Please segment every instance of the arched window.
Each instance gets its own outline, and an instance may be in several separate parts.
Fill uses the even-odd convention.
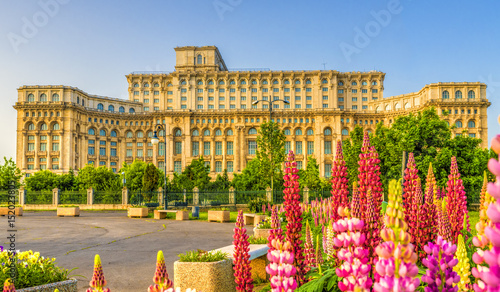
[[[137,131],[136,135],[138,139],[139,138],[143,138],[144,136],[143,132],[141,131]]]
[[[228,130],[226,135],[228,136],[232,136],[233,135],[233,131],[230,129]]]
[[[267,79],[266,81],[265,79],[262,83],[263,85],[267,85],[268,83]]]
[[[448,128],[450,126],[449,121],[445,120],[445,123],[446,121]]]
[[[30,102],[34,102],[35,100],[35,98],[33,94],[28,94],[27,101]]]
[[[462,99],[462,92],[459,90],[458,89],[455,93],[455,99]]]
[[[315,132],[311,129],[308,129],[306,133],[308,136],[315,134],[313,133]]]
[[[199,132],[196,128],[194,131],[193,129],[192,136],[199,136]]]
[[[117,137],[117,132],[114,130],[113,129],[110,133],[110,136],[113,137]]]
[[[229,83],[231,85],[235,85],[236,83],[234,79],[231,79]]]
[[[291,135],[291,133],[290,128],[289,130],[288,128],[284,130],[284,134],[287,135]]]
[[[148,88],[146,87],[149,87],[149,83],[145,83],[144,86],[144,87]]]
[[[246,85],[247,84],[246,80],[241,80],[240,83],[242,85]]]
[[[215,133],[216,136],[221,136],[222,135],[222,131],[219,129],[217,129]]]
[[[255,128],[251,128],[248,132],[249,135],[253,135],[257,134],[257,130]]]
[[[377,85],[378,84],[377,81],[373,81],[372,84],[373,85]]]
[[[297,85],[301,84],[300,80],[296,80],[294,83]]]
[[[472,90],[471,89],[468,93],[468,98],[470,99],[474,99],[475,97],[475,92]]]
[[[197,85],[203,85],[203,81],[202,80],[198,80],[197,83]]]
[[[176,129],[174,135],[177,137],[181,137],[182,135],[182,131],[180,129]]]
[[[442,93],[442,99],[449,99],[449,92],[446,90],[445,89]]]
[[[35,130],[35,125],[32,123],[31,122],[28,126],[28,130]]]
[[[328,82],[328,80],[327,79],[323,79],[322,82],[322,84],[327,84]]]
[[[358,83],[354,81],[350,84],[353,86],[356,86],[357,84]]]
[[[42,93],[40,96],[40,102],[46,102],[47,101],[47,97],[46,94]]]
[[[471,120],[468,122],[468,128],[475,128],[475,121]]]
[[[208,83],[208,85],[214,85],[214,84],[213,80],[209,80]]]
[[[113,112],[114,112],[114,106],[113,105],[109,105],[108,107],[108,111]]]
[[[366,86],[367,84],[366,80],[365,82],[364,80],[362,83],[363,86]]]
[[[457,128],[462,128],[462,126],[463,126],[461,121],[459,120],[457,120],[455,124]]]
[[[133,86],[134,88],[138,88],[139,86],[139,84],[138,83],[134,83]]]
[[[161,130],[158,132],[158,136],[161,137],[165,137],[165,130]]]
[[[156,87],[154,88],[159,87],[159,84],[158,83],[154,83],[153,87]]]
[[[202,58],[203,58],[201,54],[200,53],[197,57],[197,64],[202,64]]]
[[[219,83],[219,85],[225,85],[225,82],[222,80],[220,80]]]
[[[88,135],[95,135],[95,130],[93,128],[89,128],[88,133]]]
[[[325,128],[324,131],[324,135],[327,136],[332,135],[332,132],[330,128]]]
[[[150,138],[154,137],[153,136],[153,132],[152,131],[148,131],[147,133],[147,137]]]
[[[410,108],[410,104],[409,103],[405,103],[404,107],[405,109],[409,109]]]
[[[395,109],[398,110],[402,109],[401,108],[401,105],[398,103],[395,104]]]
[[[210,136],[210,130],[206,129],[205,131],[204,129],[204,136]]]
[[[339,83],[338,81],[338,86],[343,86],[344,84],[341,80]]]
[[[390,105],[386,105],[385,109],[386,111],[390,111],[391,110],[391,106]]]
[[[126,138],[133,138],[133,134],[132,131],[127,131],[126,134]]]
[[[106,136],[106,131],[103,129],[101,129],[99,133],[100,136]]]
[[[85,101],[82,97],[82,106],[85,106]]]
[[[311,80],[309,79],[307,79],[306,82],[306,84],[312,84]]]
[[[295,135],[302,135],[302,131],[300,128],[298,129],[295,130]]]
[[[43,130],[48,130],[48,127],[46,123],[45,123],[41,124],[41,125],[40,129]]]
[[[168,87],[172,87],[173,86],[172,83],[168,83],[167,86]]]
[[[60,128],[59,123],[55,123],[54,125],[53,123],[53,130],[59,130]]]
[[[184,80],[182,80],[180,84],[183,85],[187,85],[187,82]]]
[[[343,130],[342,128],[341,134],[345,136],[349,135],[349,133],[348,129],[344,128]]]
[[[119,107],[119,112],[122,113],[126,112],[125,111],[125,108],[122,106]]]
[[[273,84],[276,84],[274,85],[279,84],[279,81],[275,79],[273,82]]]
[[[130,108],[129,111],[129,113],[135,113],[135,112],[134,108]]]
[[[56,93],[55,92],[52,96],[52,102],[59,102],[59,95]]]
[[[102,103],[100,103],[97,105],[97,109],[101,111],[104,110],[104,107]]]
[[[284,84],[288,85],[289,83],[290,85],[290,82],[287,78],[284,82]]]

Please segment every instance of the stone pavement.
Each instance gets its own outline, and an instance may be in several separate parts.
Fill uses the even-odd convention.
[[[202,221],[187,221],[140,219],[128,219],[125,211],[83,211],[79,217],[57,217],[55,211],[45,211],[43,212],[25,212],[23,216],[16,218],[17,229],[16,242],[16,248],[23,251],[28,250],[38,251],[45,257],[55,257],[58,266],[70,269],[77,267],[71,274],[86,276],[77,278],[79,291],[85,291],[91,278],[93,270],[93,262],[95,254],[99,254],[101,258],[105,277],[112,292],[132,292],[147,291],[148,286],[152,284],[155,270],[157,251],[163,250],[169,276],[173,281],[173,262],[179,259],[177,255],[186,251],[199,249],[210,250],[232,244],[232,239],[234,223],[210,223]],[[3,215],[0,219],[0,225],[3,230],[2,234],[6,234],[7,226],[7,217]],[[6,236],[2,236],[0,245],[7,246]],[[247,226],[247,232],[252,235],[251,226]]]

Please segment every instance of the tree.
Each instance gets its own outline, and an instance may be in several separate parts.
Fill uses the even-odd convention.
[[[79,173],[76,179],[79,190],[84,190],[92,188],[98,191],[118,191],[121,187],[120,176],[116,174],[111,170],[103,166],[96,168],[91,164],[87,164],[85,167],[79,170]]]
[[[256,156],[255,158],[248,162],[246,167],[243,170],[241,174],[235,174],[232,182],[236,190],[265,190],[268,185],[269,187],[268,180],[267,182],[263,180],[259,173],[260,162]]]
[[[222,175],[218,174],[215,181],[210,183],[209,185],[209,189],[214,190],[228,190],[231,186],[231,181],[230,181],[228,176],[227,169],[225,169]]]
[[[262,123],[258,132],[256,157],[259,162],[258,173],[261,179],[266,185],[271,186],[271,178],[274,178],[273,184],[279,184],[279,179],[283,176],[281,172],[282,165],[285,159],[286,154],[285,151],[285,138],[284,131],[280,129],[277,123],[271,122]]]
[[[141,190],[143,186],[143,176],[145,172],[147,165],[144,161],[136,160],[131,164],[129,165],[124,162],[120,172],[125,172],[126,186],[129,190],[136,191]]]
[[[70,169],[68,173],[60,175],[59,175],[57,179],[58,183],[58,188],[62,191],[68,191],[77,189],[77,180],[75,175],[73,169]]]
[[[30,191],[46,191],[51,190],[58,187],[58,175],[48,170],[43,170],[36,172],[25,180],[26,189]]]
[[[158,186],[159,178],[159,173],[154,165],[155,164],[149,163],[146,167],[143,177],[142,188],[143,191],[153,191],[157,190]]]
[[[299,170],[299,183],[301,188],[303,188],[307,186],[309,190],[317,190],[321,188],[321,181],[319,175],[319,166],[316,159],[314,157],[310,156],[307,159],[307,165],[305,170]]]
[[[16,165],[12,158],[6,159],[8,158],[4,157],[4,163],[2,166],[0,163],[0,190],[4,190],[8,189],[12,181],[14,182],[16,188],[20,187],[20,180],[22,176],[22,173]]]
[[[208,188],[210,181],[209,170],[208,166],[205,166],[205,162],[202,156],[197,159],[192,160],[191,164],[187,166],[183,172],[187,179],[191,180],[192,187],[185,189],[191,190],[196,187],[201,190]]]

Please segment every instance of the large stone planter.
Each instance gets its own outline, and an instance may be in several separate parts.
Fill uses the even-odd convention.
[[[175,287],[180,287],[182,292],[189,288],[194,288],[198,291],[209,292],[232,292],[236,291],[233,266],[232,265],[232,260],[226,258],[226,260],[215,262],[180,262],[178,261],[174,262],[174,279]]]
[[[254,233],[254,237],[257,238],[266,238],[266,240],[269,236],[269,234],[272,229],[259,229],[255,228],[253,229]]]
[[[68,280],[44,285],[16,290],[18,292],[53,292],[56,288],[61,292],[77,292],[77,280],[72,278]]]
[[[0,207],[0,216],[9,215],[9,207]],[[15,214],[15,216],[22,216],[23,214],[23,208],[21,207],[16,207],[13,209],[10,210],[14,210]]]
[[[255,226],[262,221],[264,221],[267,217],[267,215],[262,215],[250,213],[245,213],[244,215],[243,213],[244,221],[244,225],[251,225]]]
[[[188,211],[184,211],[180,210],[182,211],[177,211],[176,214],[176,220],[181,221],[185,220],[189,220],[189,215]]]
[[[208,213],[208,222],[217,221],[221,222],[221,223],[230,221],[230,211],[219,211],[209,210]]]
[[[133,208],[129,208],[128,213],[128,217],[132,218],[137,217],[142,218],[146,218],[148,215],[148,208],[137,208],[131,207]]]
[[[78,206],[76,207],[58,207],[57,210],[57,216],[61,217],[62,216],[67,216],[78,217],[80,214],[80,210]]]

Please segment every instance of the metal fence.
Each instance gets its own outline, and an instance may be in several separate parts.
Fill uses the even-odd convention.
[[[62,204],[87,204],[87,192],[85,191],[61,191],[59,194],[59,203]]]
[[[115,191],[94,191],[93,201],[92,204],[122,204],[122,192],[121,190],[117,190]]]
[[[267,200],[267,191],[263,190],[259,190],[257,191],[235,191],[235,198],[236,204],[247,204],[251,201],[256,199],[260,199]]]
[[[317,199],[319,200],[329,198],[331,197],[331,189],[322,189],[320,190],[310,190],[309,193],[309,202],[311,202],[313,200]]]
[[[138,191],[134,192],[129,192],[129,196],[128,200],[129,204],[136,205],[142,205],[147,204],[158,203],[159,201],[159,196],[161,196],[162,192],[160,191]],[[121,200],[121,190],[120,192],[120,202]]]
[[[7,205],[10,203],[9,198],[10,195],[9,194],[7,190],[0,190],[0,205]],[[14,196],[15,200],[15,204],[18,204],[18,193],[16,189],[15,192]]]
[[[53,194],[51,191],[27,191],[26,194],[25,200],[25,204],[52,204],[52,200]]]
[[[168,190],[164,198],[164,206],[169,207],[186,207],[189,205],[193,205],[193,192],[191,191],[182,191],[174,190],[172,191]]]
[[[199,194],[199,204],[202,206],[218,206],[223,205],[234,204],[234,202],[231,202],[230,199],[229,194],[229,190],[221,190],[217,191],[215,190],[213,191],[200,191]]]

